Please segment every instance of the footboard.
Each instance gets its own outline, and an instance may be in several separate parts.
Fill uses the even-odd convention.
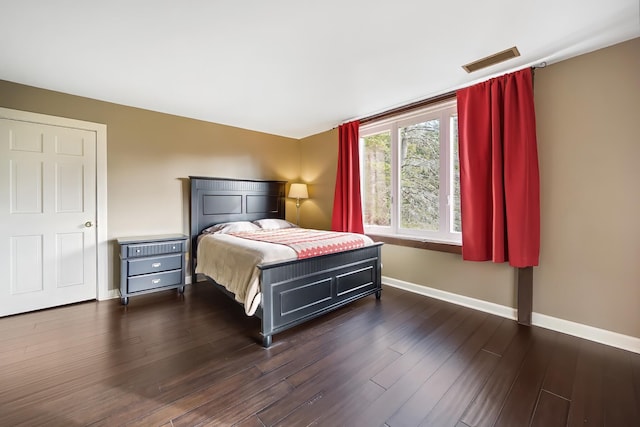
[[[260,265],[262,300],[262,329],[263,345],[267,348],[271,343],[272,335],[345,305],[355,300],[375,293],[380,299],[381,287],[381,243],[363,248],[307,259]]]

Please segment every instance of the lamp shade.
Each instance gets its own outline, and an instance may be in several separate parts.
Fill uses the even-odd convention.
[[[303,183],[292,183],[289,190],[288,197],[290,198],[303,199],[307,199],[308,197],[308,192],[307,185]]]

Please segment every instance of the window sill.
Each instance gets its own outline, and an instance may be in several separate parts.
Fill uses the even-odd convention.
[[[444,243],[440,243],[404,238],[393,236],[388,236],[372,234],[368,234],[366,235],[376,242],[381,242],[401,246],[435,251],[458,254],[462,254],[462,248],[460,245]]]

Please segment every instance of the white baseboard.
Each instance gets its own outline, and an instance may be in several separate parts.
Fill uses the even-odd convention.
[[[594,327],[534,312],[532,315],[532,323],[533,325],[560,332],[618,348],[640,354],[640,338],[638,338]]]
[[[120,293],[119,289],[110,289],[112,290],[107,290],[106,294],[102,294],[98,299],[99,301],[112,299],[116,298],[120,298]]]
[[[532,316],[532,325],[578,337],[640,354],[640,338],[630,336],[566,320],[534,312]],[[517,320],[517,310],[511,307],[501,305],[416,284],[383,276],[382,280],[383,284],[405,290],[414,293],[434,298],[513,320]]]
[[[513,308],[481,300],[464,296],[457,294],[444,291],[383,276],[382,279],[383,284],[412,292],[418,294],[449,302],[474,309],[514,320],[517,319],[517,311]]]

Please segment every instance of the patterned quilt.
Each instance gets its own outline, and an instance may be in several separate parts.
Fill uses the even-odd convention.
[[[286,228],[288,229],[266,230],[255,232],[247,232],[229,233],[234,236],[246,239],[284,245],[288,246],[296,252],[299,259],[308,258],[338,252],[359,248],[365,246],[367,237],[354,233],[334,232],[310,229],[296,228]]]

